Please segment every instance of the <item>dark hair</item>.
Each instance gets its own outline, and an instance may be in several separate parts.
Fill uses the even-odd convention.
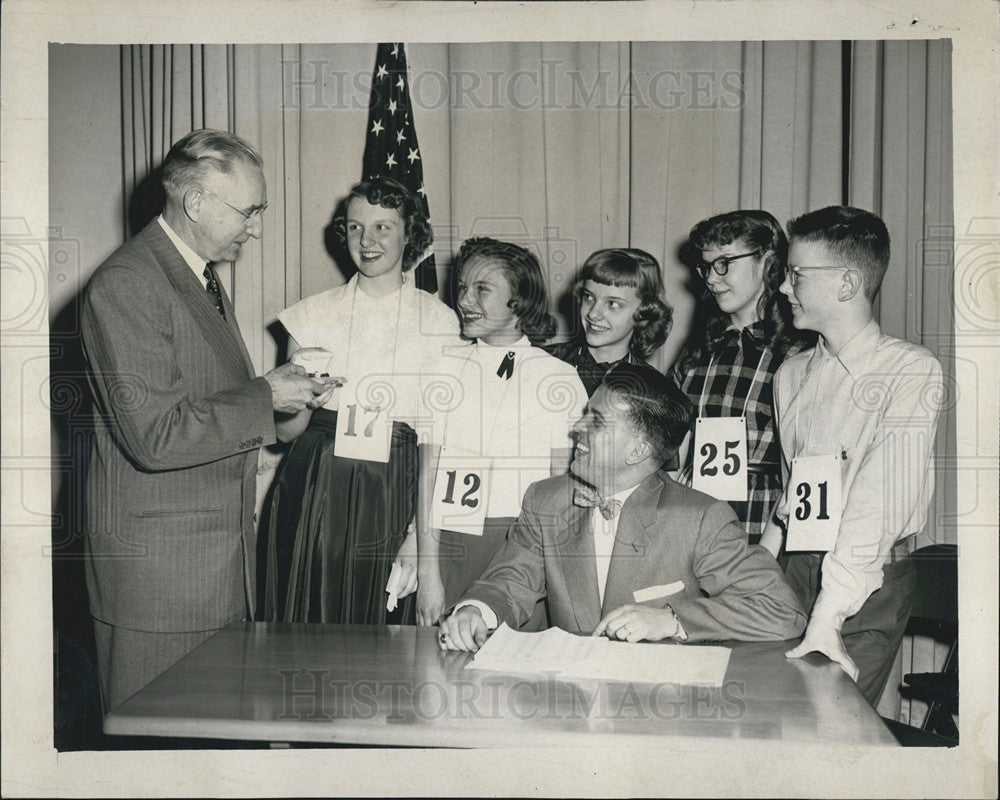
[[[653,448],[655,457],[663,462],[675,454],[691,426],[694,412],[690,399],[677,386],[674,381],[647,364],[630,364],[626,362],[619,362],[606,373],[601,384],[624,401],[627,407],[627,417],[642,437],[646,439]]]
[[[800,216],[788,222],[789,236],[793,239],[824,243],[837,257],[843,266],[856,270],[862,275],[865,297],[872,300],[878,292],[889,263],[890,251],[890,237],[884,222],[876,215],[868,211],[848,206],[830,206]]]
[[[161,180],[167,197],[179,200],[190,188],[200,188],[211,171],[230,175],[239,162],[263,169],[263,161],[257,150],[245,140],[229,132],[211,129],[201,129],[190,132],[172,145],[162,165]]]
[[[508,305],[518,318],[520,328],[534,346],[543,343],[554,335],[556,328],[555,318],[549,313],[548,296],[538,259],[528,250],[517,245],[485,237],[466,239],[461,246],[455,270],[456,277],[465,263],[474,258],[495,260],[501,267],[509,285],[512,297]]]
[[[643,250],[628,248],[610,248],[596,251],[588,257],[574,282],[573,293],[578,301],[584,284],[588,280],[610,286],[634,288],[639,298],[640,304],[634,315],[634,327],[629,345],[630,351],[640,359],[646,359],[664,343],[672,326],[672,308],[663,301],[663,284],[659,264],[653,256]]]
[[[741,241],[765,255],[762,296],[758,299],[757,316],[763,324],[765,338],[775,352],[785,352],[798,337],[790,323],[789,307],[779,290],[784,280],[787,260],[788,242],[780,224],[770,213],[760,210],[739,210],[710,217],[696,224],[691,230],[687,249],[692,261],[700,258],[701,251]],[[719,308],[706,283],[699,277],[703,290],[697,301],[690,335],[677,362],[678,371],[682,374],[707,361],[712,353],[713,345],[730,323],[730,317]]]
[[[409,270],[433,242],[433,232],[425,213],[423,203],[403,185],[394,179],[386,177],[375,177],[355,184],[346,199],[338,208],[343,211],[337,215],[334,221],[334,229],[337,239],[341,245],[347,247],[346,217],[351,199],[357,198],[362,199],[373,205],[379,205],[384,208],[397,210],[404,222],[406,241],[403,252],[402,267],[403,271]]]

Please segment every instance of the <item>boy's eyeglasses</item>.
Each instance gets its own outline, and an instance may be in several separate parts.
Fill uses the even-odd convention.
[[[720,276],[725,276],[728,272],[730,264],[735,261],[753,256],[758,256],[761,250],[758,249],[747,253],[729,256],[721,256],[709,262],[702,260],[697,264],[697,268],[703,279],[707,279],[710,269]]]
[[[266,202],[261,206],[251,208],[249,211],[244,211],[226,201],[221,197],[210,190],[203,190],[205,194],[209,194],[243,217],[245,222],[249,223],[255,219],[261,219],[263,212],[267,210],[268,205]]]
[[[786,277],[793,288],[797,285],[802,272],[811,271],[838,270],[850,271],[850,267],[836,266],[810,266],[810,267],[787,265],[785,271]]]

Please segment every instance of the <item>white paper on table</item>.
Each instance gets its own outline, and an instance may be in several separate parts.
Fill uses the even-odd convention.
[[[719,646],[675,645],[664,643],[628,643],[612,641],[604,637],[578,636],[556,628],[537,633],[525,633],[512,630],[504,623],[495,631],[466,668],[518,673],[553,674],[565,679],[591,679],[628,682],[692,684],[720,687],[724,680],[731,649]]]
[[[397,606],[398,598],[399,584],[401,577],[401,566],[399,562],[393,562],[386,586],[385,590],[388,594],[386,609],[389,612],[394,611]]]

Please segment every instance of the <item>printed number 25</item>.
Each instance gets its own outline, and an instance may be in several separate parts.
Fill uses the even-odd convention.
[[[718,448],[714,443],[708,442],[701,447],[700,452],[705,458],[700,468],[700,475],[705,476],[715,476],[718,472],[718,468],[712,464],[718,454]],[[738,455],[734,451],[740,441],[725,441],[725,461],[722,470],[725,475],[735,475],[739,471],[740,463]]]
[[[469,487],[462,497],[460,503],[464,506],[471,508],[476,508],[479,504],[479,498],[475,496],[479,489],[481,484],[481,480],[478,474],[469,472],[464,476],[463,482],[465,486]],[[454,504],[454,493],[457,474],[456,471],[447,471],[448,481],[447,489],[443,499],[443,503]]]

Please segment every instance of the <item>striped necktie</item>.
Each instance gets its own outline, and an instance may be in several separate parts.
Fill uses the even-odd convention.
[[[203,274],[206,280],[206,289],[211,297],[217,310],[224,319],[225,313],[220,286],[213,270],[210,264],[206,264]]]

